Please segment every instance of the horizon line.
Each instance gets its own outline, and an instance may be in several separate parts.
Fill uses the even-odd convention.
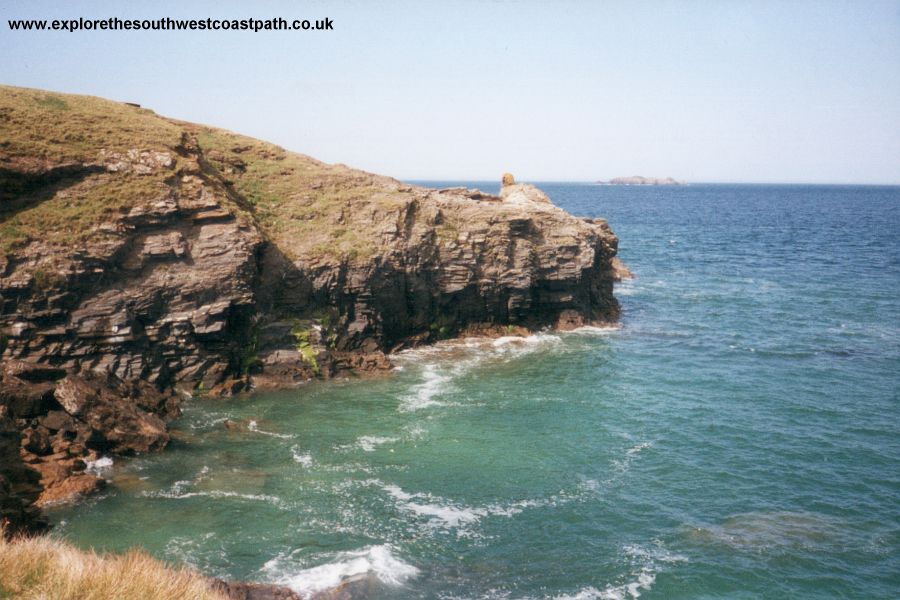
[[[884,187],[900,187],[900,181],[891,183],[879,182],[819,182],[797,181],[792,182],[776,181],[702,181],[682,182],[678,184],[609,184],[600,180],[562,179],[517,179],[516,183],[543,183],[560,184],[564,183],[579,184],[606,185],[622,187],[682,187],[696,185],[782,185],[787,186],[791,185],[806,186],[861,186]],[[394,177],[399,180],[406,182],[451,182],[500,183],[500,179],[444,177],[444,178]]]

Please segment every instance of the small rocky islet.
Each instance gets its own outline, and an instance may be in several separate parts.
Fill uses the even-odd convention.
[[[617,177],[613,178],[607,181],[601,180],[597,181],[598,184],[613,185],[652,185],[650,186],[669,185],[674,186],[681,185],[685,185],[685,182],[676,180],[671,177],[660,178],[658,177],[649,177],[634,175],[635,176]]]
[[[170,442],[167,423],[180,414],[179,405],[196,395],[221,396],[301,385],[312,378],[383,374],[391,368],[390,352],[464,334],[488,335],[552,327],[563,329],[616,321],[620,308],[613,294],[613,281],[630,275],[616,257],[617,239],[604,219],[576,218],[554,205],[542,191],[505,173],[499,196],[464,188],[434,190],[318,160],[227,131],[165,118],[137,105],[0,85],[0,280],[0,519],[7,535],[48,529],[41,506],[75,501],[107,484],[90,467],[102,457],[160,451]],[[231,585],[235,598],[252,588]]]

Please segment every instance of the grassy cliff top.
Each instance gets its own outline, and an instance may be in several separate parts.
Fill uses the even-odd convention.
[[[193,172],[218,181],[240,201],[229,203],[229,211],[243,212],[290,255],[312,255],[365,258],[373,252],[378,241],[359,228],[351,226],[352,214],[395,209],[410,201],[398,182],[338,165],[329,165],[268,143],[215,128],[164,118],[147,109],[94,97],[55,93],[0,85],[0,253],[8,253],[35,240],[67,247],[110,233],[101,227],[133,208],[168,196],[180,175]]]
[[[0,168],[9,159],[37,166],[40,160],[52,165],[72,162],[87,163],[97,161],[101,149],[124,152],[137,146],[150,150],[163,150],[175,148],[181,141],[181,128],[149,110],[94,97],[54,93],[30,89],[0,86]]]

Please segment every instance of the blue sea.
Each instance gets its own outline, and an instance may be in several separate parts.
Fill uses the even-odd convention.
[[[118,551],[137,545],[166,560],[186,562],[213,576],[282,583],[309,597],[351,578],[353,597],[376,599],[829,599],[892,599],[900,597],[900,187],[725,185],[634,187],[550,183],[540,185],[556,203],[576,215],[606,217],[620,238],[620,256],[637,277],[615,287],[624,312],[617,328],[587,328],[570,333],[538,332],[528,338],[468,339],[400,353],[396,373],[385,379],[313,383],[301,389],[228,400],[195,400],[187,405],[172,446],[165,453],[91,465],[114,482],[102,496],[52,513],[59,534],[82,546]],[[497,192],[497,184],[440,181],[432,186],[467,185]]]

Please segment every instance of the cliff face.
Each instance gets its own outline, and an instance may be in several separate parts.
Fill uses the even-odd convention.
[[[612,294],[617,239],[604,221],[573,218],[532,186],[511,184],[497,197],[466,189],[429,190],[337,165],[328,165],[259,141],[215,129],[164,119],[147,110],[99,99],[0,87],[0,358],[7,365],[20,365],[0,381],[1,397],[26,437],[42,426],[51,437],[60,432],[38,422],[54,410],[72,419],[77,446],[37,444],[28,461],[66,451],[79,460],[92,451],[143,451],[166,443],[116,442],[76,406],[107,404],[130,381],[150,382],[155,389],[230,393],[254,386],[283,385],[349,370],[381,369],[389,365],[383,353],[401,345],[425,342],[475,328],[573,326],[616,319],[619,308]],[[143,390],[124,397],[142,413],[170,417],[178,410],[170,396],[140,403]],[[27,377],[41,379],[40,403],[22,399],[37,392]],[[52,376],[32,376],[34,369],[52,369]],[[106,372],[101,382],[84,373]],[[77,378],[62,387],[57,381],[66,376]],[[103,414],[119,414],[126,408],[117,406]]]

